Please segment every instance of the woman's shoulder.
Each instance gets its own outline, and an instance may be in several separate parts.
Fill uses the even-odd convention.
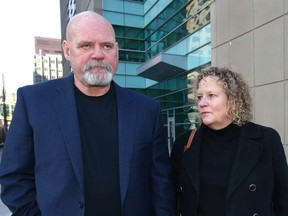
[[[187,142],[192,130],[191,129],[186,131],[185,131],[181,133],[176,137],[175,142],[179,142],[186,141]]]
[[[257,124],[258,123],[249,122],[242,126],[243,130],[247,131],[254,135],[258,135],[257,134],[264,136],[263,135],[273,134],[274,135],[278,135],[278,132],[273,128],[268,126]]]
[[[182,154],[184,148],[184,144],[185,146],[188,140],[192,130],[188,130],[178,135],[175,140],[172,147],[172,155],[175,155]]]

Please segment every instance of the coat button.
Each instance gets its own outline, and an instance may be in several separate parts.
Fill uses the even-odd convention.
[[[259,216],[259,214],[258,213],[254,213],[253,216]]]
[[[254,184],[250,184],[249,186],[249,190],[253,192],[254,191],[256,190],[256,185]],[[257,216],[256,214],[255,216]],[[254,215],[253,214],[253,216],[254,216]]]
[[[182,191],[183,190],[182,186],[179,186],[179,190]]]
[[[79,209],[80,208],[83,208],[84,207],[84,203],[80,201],[78,204]]]

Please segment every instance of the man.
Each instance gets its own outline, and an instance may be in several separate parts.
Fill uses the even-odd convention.
[[[115,33],[110,23],[97,13],[86,11],[77,15],[68,23],[66,39],[63,43],[63,49],[65,57],[70,63],[74,73],[66,78],[50,81],[36,85],[19,88],[17,94],[17,102],[2,158],[0,170],[0,178],[2,189],[1,199],[15,215],[80,216],[169,216],[175,215],[173,188],[170,177],[170,164],[166,141],[160,115],[160,107],[158,103],[144,96],[120,87],[112,81],[118,65],[118,45],[115,39]]]

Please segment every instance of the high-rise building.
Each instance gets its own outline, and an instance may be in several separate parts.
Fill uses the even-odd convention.
[[[87,10],[95,11],[101,14],[112,23],[116,33],[116,39],[119,45],[119,68],[113,80],[121,86],[135,90],[152,97],[160,101],[163,109],[163,117],[169,138],[172,143],[177,133],[179,133],[191,127],[196,127],[198,123],[195,108],[195,102],[190,93],[191,92],[190,85],[193,84],[194,72],[205,65],[210,64],[211,56],[211,51],[210,8],[211,0],[197,0],[191,1],[173,0],[126,0],[84,1],[71,0],[60,2],[62,31],[62,39],[65,38],[67,22],[77,13]],[[63,63],[66,72],[70,73],[69,63],[64,60]]]
[[[35,37],[35,44],[34,67],[34,73],[33,77],[34,81],[34,84],[37,83],[53,79],[55,79],[63,77],[62,55],[61,44],[61,39],[47,38],[39,37]]]

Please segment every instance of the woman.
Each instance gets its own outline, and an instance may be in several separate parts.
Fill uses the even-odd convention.
[[[196,82],[196,95],[198,102],[198,110],[200,114],[202,123],[196,133],[190,148],[183,154],[183,149],[187,142],[191,131],[188,131],[176,138],[171,155],[176,187],[178,194],[178,207],[179,215],[186,216],[282,216],[288,216],[288,169],[285,155],[279,134],[274,129],[255,124],[250,121],[252,117],[251,113],[252,105],[248,86],[243,80],[241,75],[228,68],[211,67],[201,71]]]

